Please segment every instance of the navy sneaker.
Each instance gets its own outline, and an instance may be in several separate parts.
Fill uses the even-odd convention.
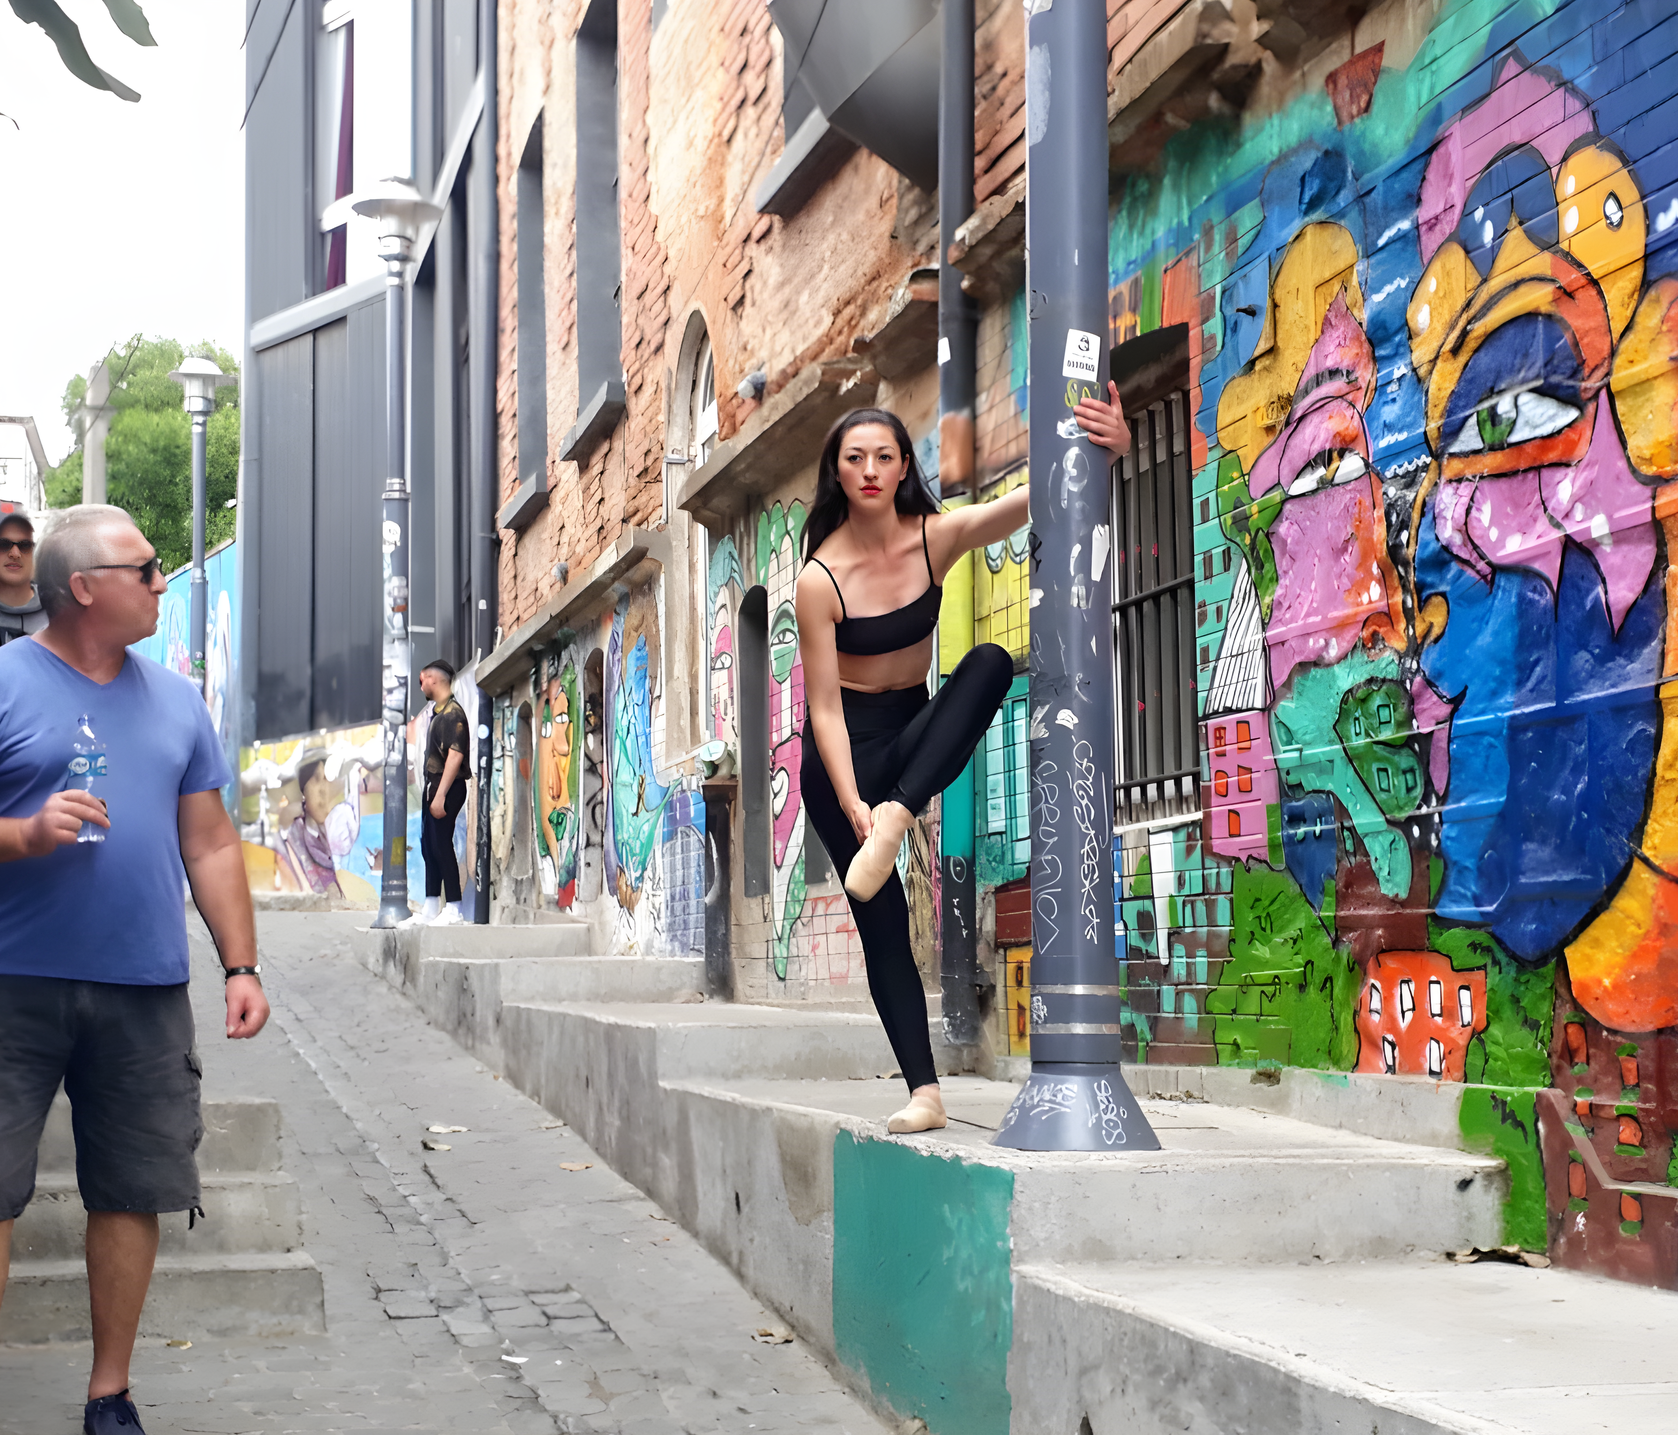
[[[129,1392],[125,1390],[114,1395],[106,1396],[87,1402],[84,1413],[84,1435],[144,1435],[135,1405],[129,1397]]]

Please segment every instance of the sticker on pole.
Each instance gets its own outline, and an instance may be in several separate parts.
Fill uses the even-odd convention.
[[[1063,371],[1063,377],[1076,380],[1097,381],[1102,345],[1098,334],[1072,329],[1067,332]]]

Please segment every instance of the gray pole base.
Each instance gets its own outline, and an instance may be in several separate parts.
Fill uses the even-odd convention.
[[[1037,1063],[1006,1115],[993,1142],[995,1146],[1026,1151],[1107,1152],[1160,1150],[1162,1145],[1126,1084],[1119,1065]]]
[[[413,913],[406,896],[398,900],[387,899],[383,900],[375,918],[370,925],[372,929],[393,929]]]

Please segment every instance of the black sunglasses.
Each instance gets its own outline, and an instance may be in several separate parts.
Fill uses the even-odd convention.
[[[135,571],[139,573],[143,583],[148,585],[160,572],[160,560],[155,555],[143,563],[126,565],[116,564],[92,565],[88,571],[119,570]]]
[[[0,538],[0,554],[14,549],[21,553],[28,554],[33,552],[36,546],[36,541],[32,539],[21,540]]]

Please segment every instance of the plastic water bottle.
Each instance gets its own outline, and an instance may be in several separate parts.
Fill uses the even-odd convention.
[[[89,715],[83,714],[79,719],[72,757],[69,764],[69,787],[94,794],[96,781],[107,776],[106,746],[93,732]],[[77,837],[77,843],[102,842],[106,839],[106,830],[88,819],[82,825]]]

